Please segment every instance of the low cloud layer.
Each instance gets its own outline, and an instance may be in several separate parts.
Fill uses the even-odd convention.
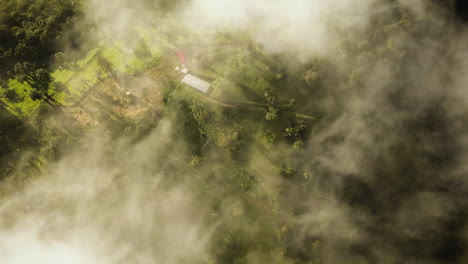
[[[48,174],[40,178],[30,180],[23,190],[3,199],[0,209],[1,221],[1,232],[0,253],[3,263],[20,264],[32,261],[36,263],[89,263],[96,264],[119,263],[145,263],[149,262],[178,263],[206,261],[209,257],[205,248],[213,228],[206,223],[209,203],[193,189],[189,175],[173,175],[168,169],[170,160],[162,159],[158,153],[164,144],[158,138],[164,134],[156,130],[148,139],[135,146],[130,146],[115,141],[113,149],[120,149],[119,153],[109,153],[101,146],[94,145],[90,142],[89,146],[72,153],[49,170]],[[178,177],[175,183],[171,178]]]
[[[294,52],[324,56],[332,56],[339,47],[339,36],[335,35],[336,29],[342,30],[344,34],[359,35],[368,24],[370,15],[379,10],[382,6],[375,5],[375,1],[369,0],[335,1],[306,1],[302,0],[286,1],[277,1],[273,2],[260,0],[252,1],[225,1],[197,0],[189,2],[186,6],[180,6],[181,12],[178,16],[185,24],[203,35],[204,33],[214,29],[225,31],[234,31],[238,30],[251,32],[254,39],[264,46],[266,51],[275,53]]]
[[[214,39],[217,32],[246,34],[269,55],[292,54],[291,62],[323,78],[321,94],[312,88],[304,93],[328,115],[317,122],[301,148],[286,146],[282,143],[255,156],[245,157],[246,175],[255,178],[255,185],[243,193],[232,187],[219,171],[229,166],[223,158],[228,155],[216,148],[203,159],[200,166],[182,165],[169,157],[174,145],[188,146],[192,143],[178,137],[185,132],[171,129],[171,120],[165,120],[141,142],[132,145],[124,139],[109,146],[94,145],[91,135],[88,146],[75,151],[49,169],[44,177],[30,180],[24,189],[5,198],[0,205],[0,255],[6,264],[41,263],[215,263],[235,258],[227,254],[218,253],[216,246],[225,243],[255,247],[229,249],[244,254],[246,263],[293,261],[328,263],[462,263],[466,260],[468,233],[466,216],[468,185],[466,178],[468,159],[467,103],[468,59],[466,30],[424,1],[402,1],[398,10],[385,1],[366,0],[334,1],[231,1],[195,0],[175,6],[170,17],[203,39]],[[134,27],[157,21],[147,2],[122,1],[89,1],[87,19],[97,22],[95,30],[108,38],[135,43]],[[264,253],[251,236],[260,237],[277,251]],[[278,164],[288,161],[296,173],[286,176],[278,172]],[[231,233],[241,233],[246,240],[232,242]],[[299,70],[285,67],[284,71],[293,76]]]

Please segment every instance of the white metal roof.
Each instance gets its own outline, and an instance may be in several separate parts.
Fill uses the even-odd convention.
[[[194,88],[203,92],[203,93],[207,93],[208,89],[209,89],[210,85],[209,83],[198,78],[190,74],[186,74],[183,78],[181,82],[186,84]]]

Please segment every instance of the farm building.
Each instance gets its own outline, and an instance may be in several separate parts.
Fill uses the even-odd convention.
[[[210,85],[210,84],[190,74],[186,74],[183,78],[181,82],[186,84],[204,93],[207,93],[209,89]]]

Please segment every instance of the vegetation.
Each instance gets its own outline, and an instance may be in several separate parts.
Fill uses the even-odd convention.
[[[57,0],[3,0],[0,5],[0,183],[42,177],[51,166],[64,158],[69,151],[83,145],[98,129],[98,145],[111,154],[116,142],[124,141],[126,146],[138,145],[157,131],[163,134],[161,156],[172,176],[167,182],[182,180],[183,175],[193,176],[197,191],[209,201],[210,223],[222,223],[214,231],[208,247],[212,263],[338,263],[347,257],[350,263],[403,263],[407,257],[409,263],[464,263],[468,257],[466,253],[466,188],[447,175],[461,156],[459,135],[465,135],[468,123],[445,108],[452,98],[442,96],[429,99],[415,92],[433,85],[416,75],[415,61],[430,62],[429,72],[439,72],[456,59],[455,55],[431,44],[438,39],[451,36],[459,25],[454,21],[449,28],[432,24],[440,12],[459,5],[460,1],[428,1],[430,10],[426,15],[416,15],[397,1],[388,1],[393,13],[389,16],[374,16],[363,43],[357,43],[345,32],[338,32],[344,66],[331,59],[317,57],[305,62],[287,55],[269,53],[246,32],[227,33],[218,31],[212,43],[203,43],[202,37],[186,28],[169,14],[182,1],[143,1],[158,14],[166,14],[153,22],[170,26],[136,25],[134,39],[128,43],[120,40],[102,39],[93,42],[94,48],[79,45],[87,33],[75,28],[82,22],[87,1]],[[392,214],[422,192],[441,194],[455,204],[445,218],[426,219],[431,225],[415,227]],[[330,227],[301,225],[315,213],[320,216],[333,208],[331,200],[336,201],[342,210],[355,212],[346,216],[362,237],[355,238],[353,231]],[[182,48],[189,58],[190,73],[212,83],[206,95],[181,83],[181,75],[172,70],[179,65],[175,51]],[[172,124],[170,132],[163,132],[166,123]],[[414,233],[397,228],[417,229]],[[12,194],[2,190],[0,197]]]

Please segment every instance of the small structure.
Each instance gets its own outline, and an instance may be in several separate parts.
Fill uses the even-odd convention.
[[[186,74],[183,78],[181,82],[186,84],[204,93],[207,93],[209,89],[210,85],[209,83],[198,78],[190,74]]]
[[[184,66],[186,62],[186,57],[183,51],[181,50],[177,50],[176,52],[180,63],[183,67]]]
[[[186,74],[188,73],[188,69],[184,67],[185,68],[180,69],[180,67],[176,67],[175,70],[176,72]]]

